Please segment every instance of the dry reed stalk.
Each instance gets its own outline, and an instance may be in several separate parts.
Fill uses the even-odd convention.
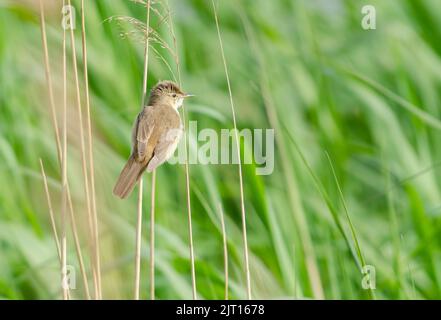
[[[86,33],[84,0],[81,0],[81,24],[83,67],[85,89],[86,105],[86,115],[88,139],[88,151],[90,171],[91,199],[93,222],[93,230],[95,250],[94,250],[97,273],[97,282],[99,290],[99,298],[102,298],[101,285],[101,264],[100,260],[99,237],[98,221],[96,203],[95,178],[94,166],[93,147],[91,123],[90,106],[90,98],[88,81],[88,65],[87,50]]]
[[[62,282],[63,292],[63,296],[64,300],[67,300],[67,285],[66,281],[67,271],[67,251],[66,228],[66,214],[67,206],[66,195],[67,187],[66,189],[67,181],[67,76],[66,53],[66,31],[67,30],[63,29],[63,39],[62,43],[63,51],[63,114],[62,137],[62,156],[61,160],[62,176],[62,203],[61,226],[61,254],[62,274],[63,278]],[[65,5],[65,1],[63,0],[63,6]]]
[[[43,0],[40,0],[40,24],[42,39],[44,53],[45,74],[47,85],[49,100],[51,114],[51,118],[56,140],[57,151],[58,159],[61,166],[61,145],[59,133],[58,126],[56,118],[55,106],[53,89],[52,84],[52,80],[49,61],[49,56],[48,49],[46,32],[44,11]]]
[[[190,187],[190,177],[188,159],[188,142],[186,122],[186,110],[183,105],[183,110],[184,138],[185,163],[186,189],[187,212],[189,236],[190,258],[191,265],[192,287],[192,294],[193,300],[197,299],[196,279],[195,268],[194,246],[193,241],[192,218],[191,204]],[[173,55],[175,60],[178,76],[179,81],[179,85],[182,87],[179,56],[177,49],[177,43],[176,36],[174,31],[173,22],[169,7],[168,0],[166,0],[166,5],[169,15],[169,25],[171,34],[173,39],[174,53]]]
[[[150,226],[150,296],[151,300],[155,300],[155,200],[156,178],[156,170],[154,170],[152,174],[151,198],[151,203]]]
[[[135,291],[134,296],[135,300],[139,300],[140,282],[141,256],[142,225],[142,201],[143,185],[143,181],[142,176],[139,182],[138,205],[137,216],[136,239],[135,264]],[[150,22],[150,9],[151,5],[150,0],[148,0],[147,4],[146,23],[146,33],[144,55],[144,65],[143,82],[141,104],[141,108],[144,108],[147,92],[148,63],[149,53],[149,31],[148,33]]]
[[[49,60],[46,31],[45,25],[44,8],[42,0],[40,0],[40,19],[42,39],[44,54],[45,71],[51,112],[51,120],[56,140],[57,154],[59,164],[61,170],[62,162],[62,149],[58,126],[56,118],[54,98]],[[75,247],[80,266],[83,281],[85,289],[86,297],[90,300],[87,277],[81,252],[81,248],[75,221],[73,207],[71,199],[69,186],[67,181],[67,194],[71,219],[72,232],[75,240]],[[58,249],[59,254],[61,258],[60,248]],[[55,226],[54,222],[52,222],[54,227]]]
[[[76,222],[74,214],[73,206],[71,197],[68,182],[67,185],[67,199],[69,207],[69,215],[71,223],[72,232],[74,240],[75,248],[80,268],[86,299],[89,300],[91,299],[89,287],[88,283],[86,270],[84,262],[81,251],[81,246],[79,238],[78,233]]]
[[[225,226],[224,215],[223,209],[221,204],[219,204],[219,208],[221,221],[221,228],[223,240],[223,246],[224,262],[224,266],[225,286],[225,300],[229,300],[229,288],[228,259],[228,254],[227,239]]]
[[[140,290],[140,280],[141,258],[141,253],[142,231],[142,211],[143,181],[142,177],[139,182],[139,187],[137,213],[136,237],[135,261],[135,275],[134,298],[135,300],[139,300]]]
[[[215,5],[214,0],[212,0],[212,4],[213,8],[217,31],[220,47],[228,89],[233,120],[233,123],[235,134],[236,145],[238,161],[239,162],[238,167],[239,177],[240,191],[241,211],[242,225],[242,229],[244,248],[244,252],[245,268],[246,276],[247,298],[251,300],[251,284],[249,263],[248,246],[247,238],[246,221],[246,216],[244,200],[243,180],[242,171],[241,157],[240,150],[240,144],[238,134],[235,112],[234,104],[231,87],[229,76],[223,45],[219,24],[217,10]]]
[[[46,198],[48,205],[49,213],[51,224],[52,229],[57,249],[57,253],[60,260],[61,262],[61,254],[60,243],[56,227],[56,224],[51,200],[47,181],[47,176],[46,176],[43,164],[42,159],[39,159],[40,165],[41,174],[43,179]]]
[[[56,225],[53,210],[52,203],[48,187],[47,176],[44,169],[43,163],[41,158],[39,159],[40,165],[41,173],[43,180],[45,192],[48,204],[49,211],[52,229],[53,229],[54,237],[56,243],[58,260],[59,260],[62,277],[62,282],[61,280],[63,295],[63,299],[66,300],[70,299],[70,293],[69,288],[65,285],[64,281],[65,277],[65,272],[62,271],[67,269],[63,265],[63,259],[62,254],[63,256],[62,250],[56,229]]]
[[[92,270],[95,292],[95,299],[101,299],[101,287],[98,280],[100,271],[97,265],[96,256],[95,252],[97,245],[94,240],[96,239],[93,226],[93,217],[91,205],[90,195],[88,174],[86,156],[86,152],[84,135],[83,120],[81,101],[80,88],[76,55],[76,48],[75,44],[74,31],[72,27],[70,27],[70,39],[72,55],[72,61],[74,72],[76,94],[76,98],[78,114],[81,159],[82,163],[82,168],[84,183],[84,187],[88,218],[88,223],[91,237],[92,259],[93,263]],[[71,6],[71,0],[68,0],[68,5]]]

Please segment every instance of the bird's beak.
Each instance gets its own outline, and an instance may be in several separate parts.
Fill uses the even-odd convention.
[[[184,94],[183,98],[193,97],[196,95],[190,94]]]

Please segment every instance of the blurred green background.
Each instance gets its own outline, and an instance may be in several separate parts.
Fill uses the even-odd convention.
[[[253,297],[261,299],[287,298],[366,299],[441,299],[441,199],[440,194],[441,116],[441,2],[437,0],[390,0],[386,1],[330,0],[223,0],[218,2],[220,24],[236,107],[238,128],[275,128],[275,169],[270,176],[255,176],[255,165],[244,165],[244,186]],[[0,1],[0,299],[60,299],[58,262],[38,160],[43,159],[58,220],[60,212],[60,175],[46,89],[39,20],[38,1]],[[104,299],[132,299],[133,293],[136,209],[136,193],[123,202],[112,195],[112,187],[130,151],[130,127],[140,107],[143,61],[143,45],[136,36],[136,25],[105,20],[115,16],[130,16],[144,21],[145,7],[129,1],[85,1],[95,165]],[[230,298],[246,298],[240,211],[239,184],[236,165],[190,165],[190,176],[198,298],[221,300],[224,296],[223,253],[219,206],[221,202],[225,214],[230,266]],[[198,128],[232,128],[231,110],[211,2],[204,0],[169,0],[176,34],[184,89],[198,96],[185,104],[189,120],[198,120]],[[156,295],[158,299],[191,299],[191,287],[184,166],[165,164],[157,171],[156,226]],[[86,230],[86,218],[70,50],[68,45],[69,89],[69,129],[68,172],[76,217],[81,230]],[[45,0],[50,57],[57,108],[62,111],[62,56],[61,1]],[[148,246],[150,177],[145,179],[141,299],[148,299]],[[173,79],[165,63],[151,51],[148,88],[161,79]],[[366,3],[376,6],[377,30],[362,30],[362,8]],[[375,291],[362,288],[362,265],[375,267]],[[173,44],[167,24],[152,15],[152,25],[169,44]],[[77,10],[76,46],[81,68],[80,1],[72,1]],[[79,269],[70,232],[68,239],[68,263]],[[74,299],[85,298],[79,270],[76,290],[71,290]],[[90,266],[86,232],[80,234],[88,271]],[[167,50],[153,44],[175,71],[174,61]],[[136,37],[121,37],[121,31],[134,32]],[[154,7],[162,11],[161,0]]]

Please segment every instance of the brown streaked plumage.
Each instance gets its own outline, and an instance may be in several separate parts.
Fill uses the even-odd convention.
[[[144,107],[137,117],[134,124],[132,132],[132,151],[127,163],[123,169],[113,190],[113,193],[120,198],[126,198],[132,191],[144,171],[150,172],[169,159],[174,152],[181,137],[183,129],[180,117],[177,110],[182,104],[185,97],[192,96],[186,94],[174,83],[170,81],[161,81],[151,91],[148,106]]]

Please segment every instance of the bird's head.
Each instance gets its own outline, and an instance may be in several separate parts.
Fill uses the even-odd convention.
[[[182,106],[183,102],[185,98],[193,96],[194,95],[184,93],[177,84],[171,81],[161,81],[152,89],[150,94],[149,105],[162,104],[170,104],[176,109]]]

